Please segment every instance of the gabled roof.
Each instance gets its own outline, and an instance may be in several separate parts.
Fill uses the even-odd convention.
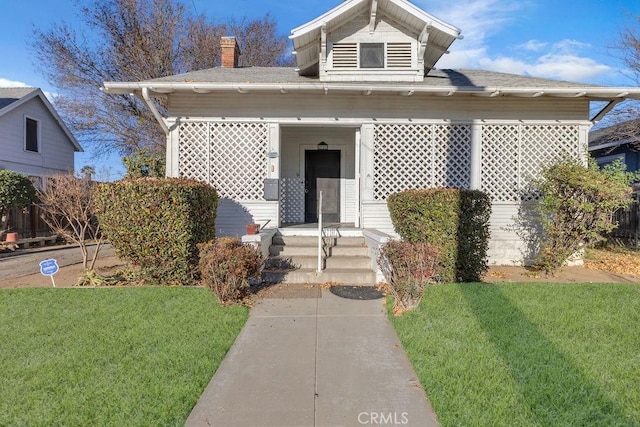
[[[425,69],[430,70],[455,40],[460,37],[460,30],[453,26],[420,9],[406,0],[347,0],[338,6],[317,18],[292,30],[290,37],[293,43],[300,75],[310,75],[309,70],[314,69],[318,62],[321,49],[321,41],[323,28],[328,33],[341,26],[355,17],[365,14],[370,15],[370,32],[374,31],[377,14],[383,14],[411,32],[420,40],[426,42],[426,48],[424,52]]]
[[[84,151],[80,145],[46,97],[40,88],[21,87],[17,88],[0,88],[0,117],[14,110],[34,98],[39,98],[43,103],[65,134],[77,153]]]

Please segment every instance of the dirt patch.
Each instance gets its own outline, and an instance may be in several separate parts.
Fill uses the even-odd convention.
[[[14,288],[37,287],[53,287],[51,278],[38,273],[15,278],[7,279],[0,282],[0,288]],[[59,271],[53,276],[55,281],[56,287],[71,287],[84,272],[82,264],[73,265],[60,267]],[[115,256],[100,258],[96,261],[96,272],[101,275],[106,276],[115,274],[119,269],[123,268],[126,264]]]
[[[554,283],[629,283],[640,282],[640,276],[615,272],[596,270],[582,266],[564,267],[559,271],[552,275],[547,275],[543,272],[532,268],[513,266],[491,266],[483,278],[484,282],[496,283],[497,282],[531,282]]]

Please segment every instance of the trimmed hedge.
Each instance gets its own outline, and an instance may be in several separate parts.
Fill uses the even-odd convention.
[[[199,256],[197,244],[212,240],[215,236],[215,221],[218,198],[216,190],[207,184],[192,180],[172,178],[140,178],[98,185],[95,197],[98,218],[104,231],[120,258],[140,267],[143,281],[156,284],[194,284],[197,277]]]
[[[435,188],[437,189],[410,190],[390,195],[387,199],[390,215],[396,230],[405,241],[430,243],[441,250],[440,267],[440,280],[445,281],[479,281],[487,269],[487,254],[489,235],[488,227],[491,210],[491,201],[489,196],[482,191],[447,188]]]

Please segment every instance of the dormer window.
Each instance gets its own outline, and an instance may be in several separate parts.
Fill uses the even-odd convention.
[[[408,42],[367,43],[363,42],[342,42],[333,44],[332,53],[332,61],[333,69],[412,69],[412,44]]]
[[[385,59],[384,50],[384,43],[360,43],[360,68],[384,68]]]

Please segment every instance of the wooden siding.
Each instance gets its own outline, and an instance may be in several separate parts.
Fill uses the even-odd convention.
[[[246,225],[253,223],[258,223],[262,227],[273,228],[277,227],[279,211],[278,202],[256,201],[236,201],[225,198],[221,198],[218,205],[216,221],[216,234],[218,237],[227,236],[241,236],[246,234]]]
[[[28,175],[41,177],[57,173],[65,173],[74,170],[74,147],[42,101],[36,97],[21,106],[0,117],[0,168],[9,169]],[[25,116],[38,121],[39,133],[39,152],[30,152],[25,150]]]
[[[241,94],[234,92],[220,94],[174,93],[170,99],[170,113],[172,117],[199,119],[220,118],[273,121],[287,120],[293,123],[302,120],[331,120],[337,125],[353,120],[370,122],[375,119],[435,119],[461,121],[467,121],[475,119],[496,120],[587,120],[589,116],[589,102],[585,99],[565,99],[541,97],[533,99],[528,98],[506,97],[486,98],[469,96],[437,97],[415,94],[407,98],[396,94],[385,96],[380,95],[344,94],[335,93],[321,94],[315,92],[303,94],[297,93],[282,94],[256,93]]]

